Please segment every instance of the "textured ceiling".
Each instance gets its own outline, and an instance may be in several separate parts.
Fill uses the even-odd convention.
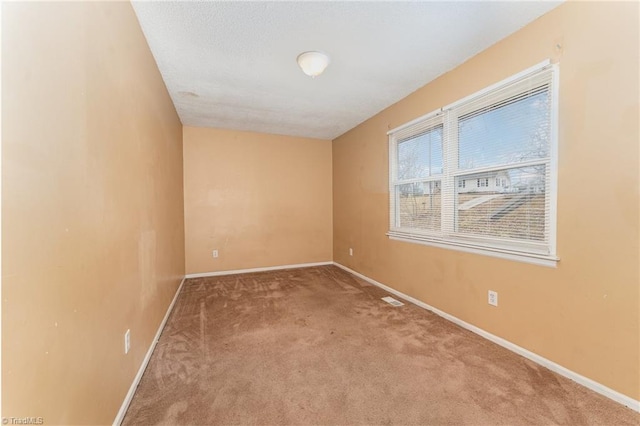
[[[558,2],[329,2],[133,2],[135,10],[183,125],[235,129],[288,135],[333,139],[555,7]],[[303,74],[296,64],[297,54],[309,50],[321,50],[328,53],[332,61],[325,73],[314,79]]]

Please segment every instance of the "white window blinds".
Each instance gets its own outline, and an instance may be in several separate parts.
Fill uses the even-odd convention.
[[[556,67],[545,63],[390,132],[390,237],[448,244],[555,260],[555,199],[556,177],[555,164],[556,102]]]
[[[393,203],[395,223],[391,227],[411,229],[422,231],[440,231],[441,222],[441,194],[443,166],[443,128],[441,116],[435,116],[407,129],[403,132],[399,132],[400,139],[394,144],[392,156],[395,160],[393,169],[395,177],[392,182]]]

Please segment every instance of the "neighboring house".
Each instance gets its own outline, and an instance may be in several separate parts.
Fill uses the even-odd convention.
[[[540,193],[545,191],[544,178],[536,177],[533,173],[525,174],[521,173],[516,176],[513,183],[509,171],[500,171],[484,173],[481,175],[471,175],[457,179],[457,193],[461,194],[468,193],[502,193],[529,192]],[[433,181],[431,184],[419,182],[406,184],[402,185],[400,193],[404,196],[420,196],[424,195],[437,194],[441,192],[441,181]]]
[[[458,193],[481,192],[509,192],[513,190],[511,187],[511,180],[507,171],[500,171],[498,172],[492,172],[484,174],[482,177],[473,177],[459,178],[457,182],[457,189]]]
[[[412,196],[433,195],[441,193],[441,181],[434,181],[429,185],[428,183],[424,183],[420,182],[407,184],[402,185],[400,191],[402,196]]]

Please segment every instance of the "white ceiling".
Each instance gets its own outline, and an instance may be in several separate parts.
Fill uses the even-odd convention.
[[[557,6],[559,2],[458,2],[331,2],[236,2],[133,2],[134,8],[183,125],[224,128],[327,139],[335,138],[449,70]],[[321,50],[329,54],[332,62],[323,75],[313,79],[302,73],[296,62],[297,54],[309,50]]]

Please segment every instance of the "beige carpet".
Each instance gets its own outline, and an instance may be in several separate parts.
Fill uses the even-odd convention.
[[[187,280],[124,420],[124,425],[215,425],[245,424],[258,425],[295,424],[349,425],[378,424],[410,425],[587,424],[618,425],[640,423],[640,415],[506,350],[431,313],[410,304],[396,308],[380,300],[387,293],[333,266]]]

